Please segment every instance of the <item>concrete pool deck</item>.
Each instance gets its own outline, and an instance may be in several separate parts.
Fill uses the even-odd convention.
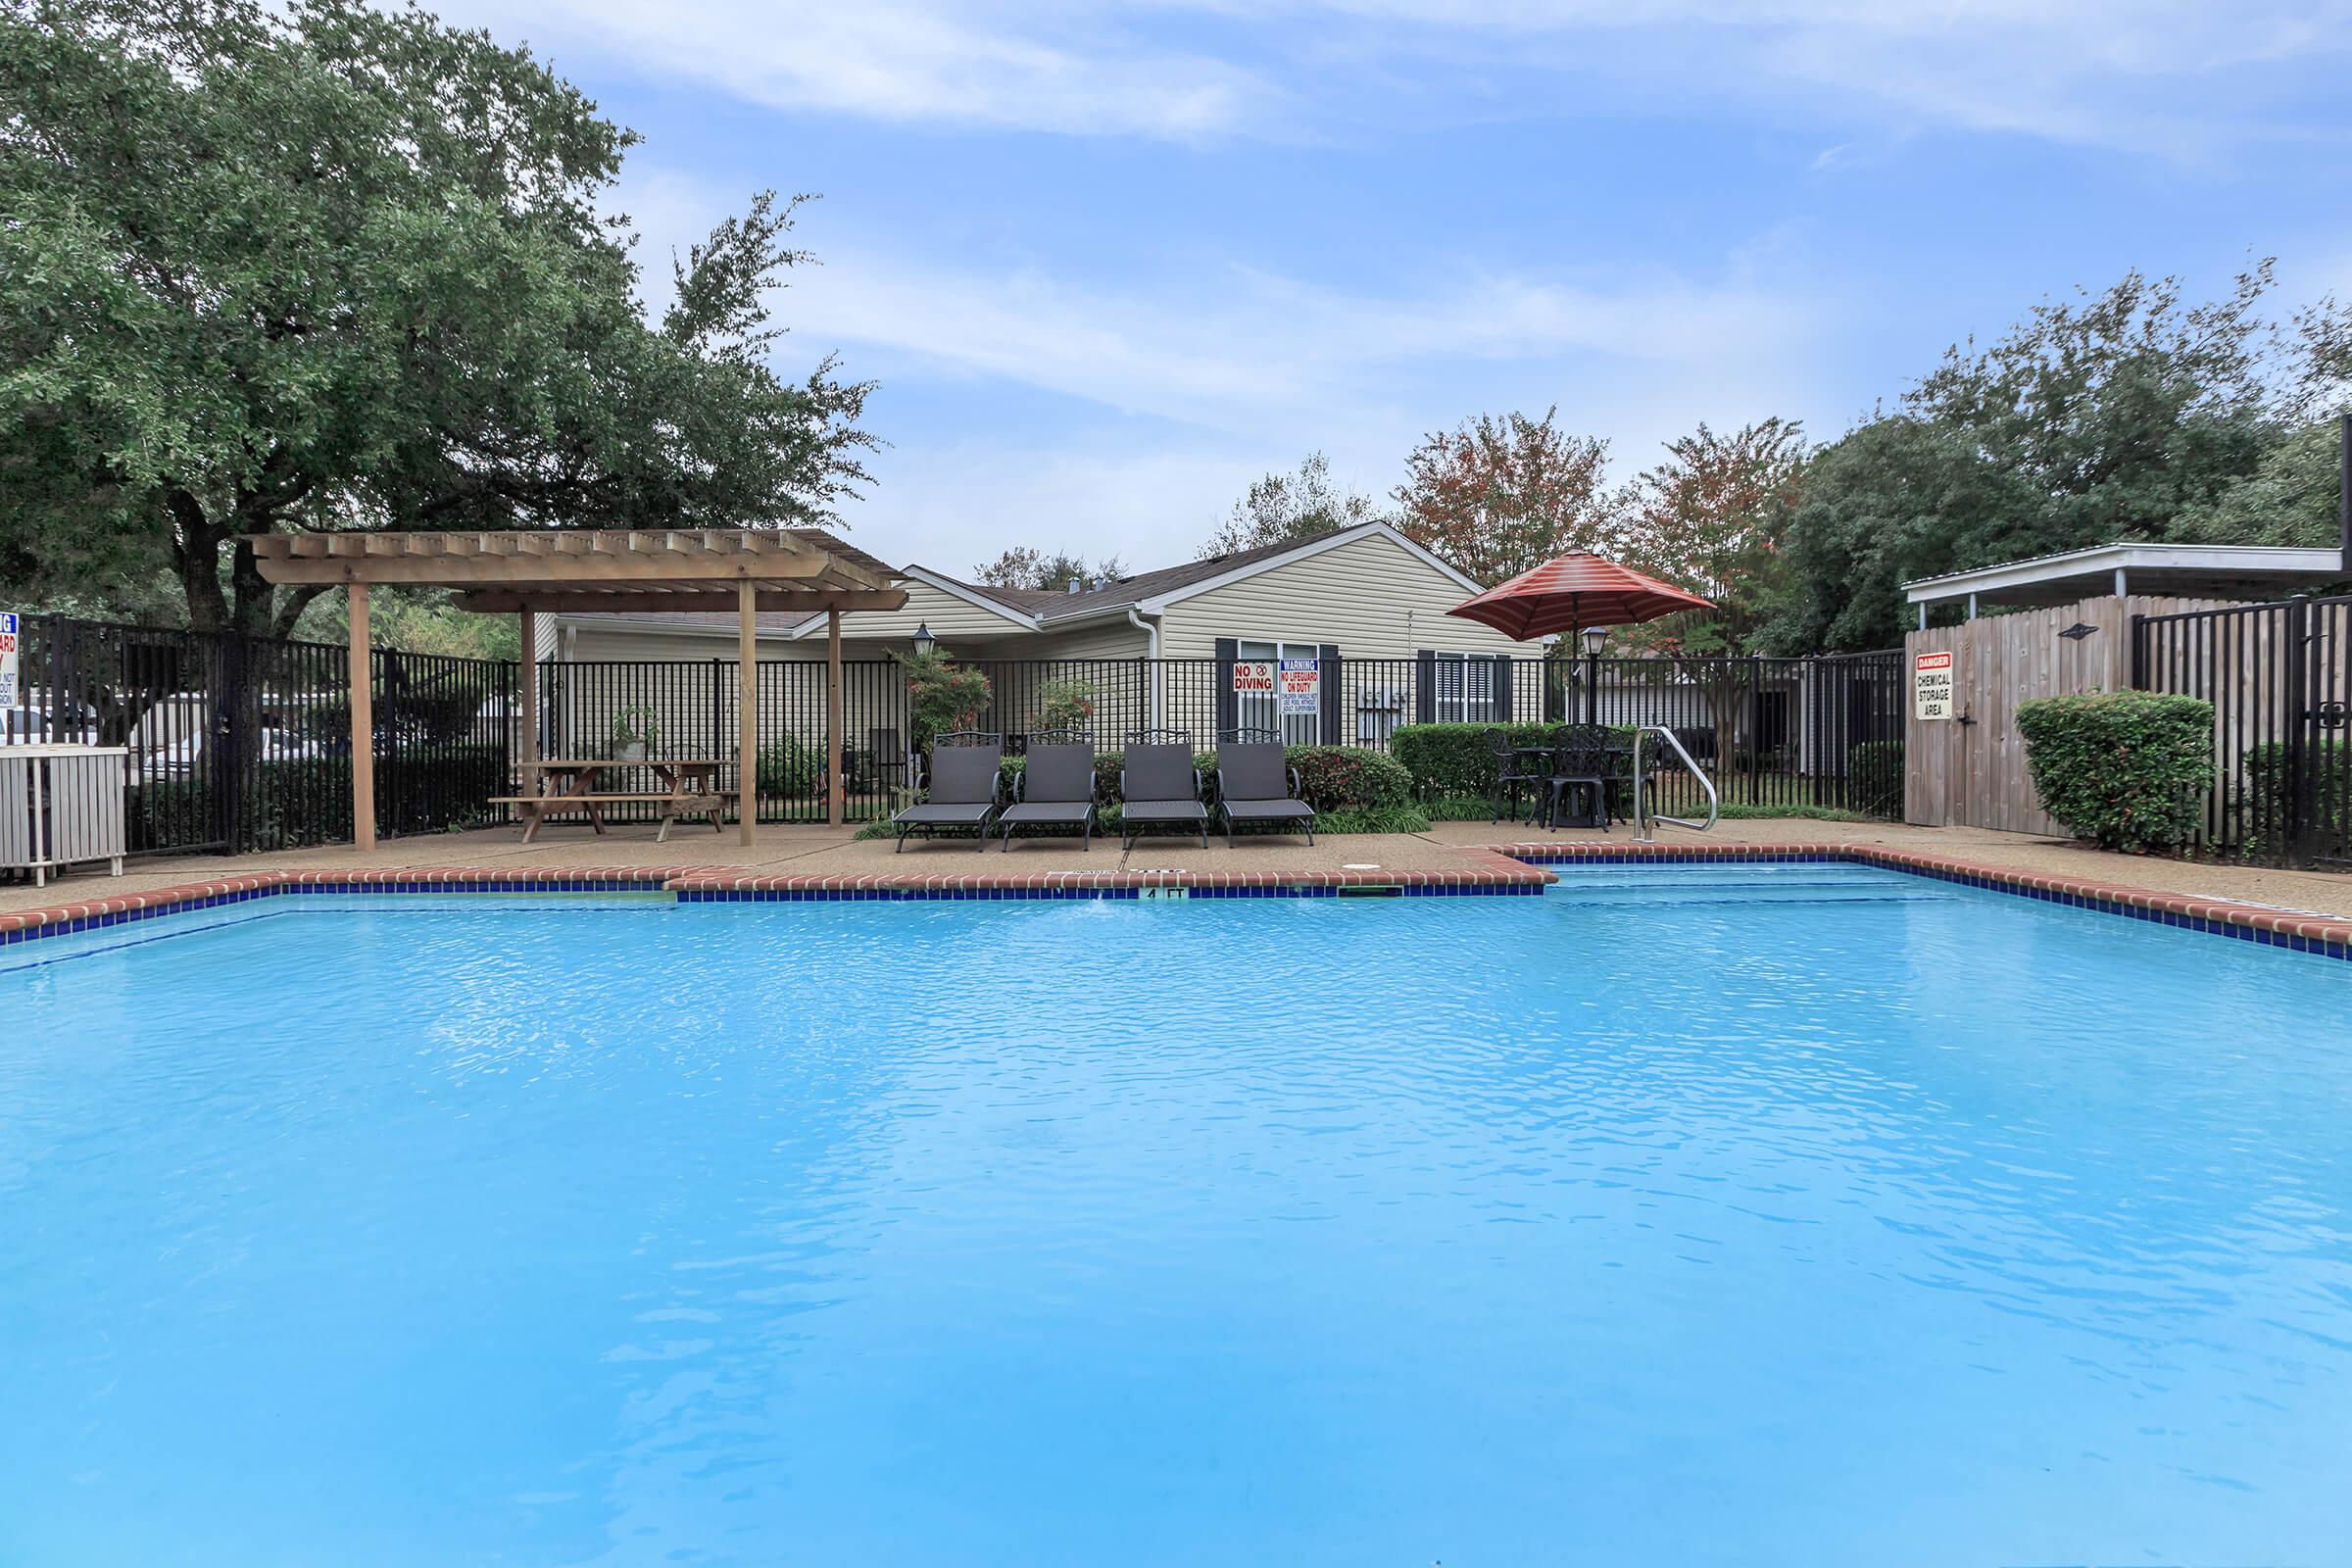
[[[1494,849],[1523,844],[1574,854],[1628,850],[1631,831],[1544,833],[1517,823],[1454,822],[1415,835],[1325,836],[1312,846],[1289,839],[1246,839],[1232,851],[1214,834],[1206,851],[1195,839],[1150,838],[1123,852],[1114,834],[1084,854],[1071,842],[1038,839],[975,854],[968,841],[912,842],[899,855],[889,841],[857,841],[851,829],[795,826],[763,828],[760,845],[747,849],[728,834],[677,830],[658,845],[650,827],[621,826],[602,836],[568,827],[526,847],[514,827],[386,841],[365,856],[346,845],[241,857],[181,857],[132,861],[121,879],[79,869],[37,889],[28,882],[0,885],[0,918],[145,897],[168,890],[243,878],[392,880],[392,874],[477,871],[493,877],[574,876],[595,869],[648,878],[658,871],[735,884],[752,877],[771,887],[789,879],[901,880],[1067,878],[1079,873],[1109,883],[1108,873],[1161,873],[1170,881],[1247,876],[1252,881],[1488,881],[1511,869]],[[1661,848],[1694,853],[1852,850],[1866,856],[1943,862],[2005,879],[2077,883],[2104,894],[2139,893],[2185,911],[2187,902],[2225,903],[2352,923],[2352,876],[2122,856],[2027,834],[1772,818],[1727,822],[1708,835],[1661,828]]]

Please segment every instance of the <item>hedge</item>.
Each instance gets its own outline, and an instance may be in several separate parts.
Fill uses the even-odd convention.
[[[1508,734],[1515,746],[1544,746],[1562,726],[1556,723],[1515,722],[1511,723],[1431,723],[1400,726],[1391,736],[1391,756],[1407,770],[1416,800],[1427,801],[1467,798],[1492,798],[1496,786],[1496,766],[1491,738],[1498,731]],[[1638,731],[1632,726],[1611,726],[1617,742],[1630,747]]]
[[[377,830],[384,836],[451,831],[494,822],[498,808],[485,805],[490,798],[511,793],[510,764],[506,748],[497,744],[434,748],[429,754],[386,754],[375,757]],[[345,842],[352,838],[350,759],[348,754],[302,759],[266,760],[258,763],[255,788],[245,802],[247,849],[265,851]],[[126,799],[132,849],[163,849],[211,842],[217,829],[210,781],[200,778],[148,779],[132,785]],[[403,773],[417,774],[432,773],[431,800],[400,787]]]
[[[1905,748],[1901,739],[1864,741],[1852,747],[1847,757],[1846,808],[1871,815],[1902,819],[1905,804]]]
[[[2286,745],[2274,740],[2249,749],[2242,758],[2242,783],[2238,806],[2240,834],[2246,847],[2274,852],[2283,848],[2292,830],[2292,782],[2286,768]],[[2347,827],[2342,781],[2352,770],[2352,743],[2326,737],[2307,750],[2306,768],[2315,785],[2309,807],[2325,855],[2343,842]]]
[[[2214,776],[2212,705],[2197,698],[2143,692],[2111,692],[2027,700],[2017,706],[2016,724],[2026,743],[2029,767],[2043,808],[2073,833],[2108,849],[2141,852],[2176,850],[2191,841],[2202,823]]]

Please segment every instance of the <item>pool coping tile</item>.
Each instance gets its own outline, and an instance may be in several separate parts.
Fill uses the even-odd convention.
[[[0,945],[57,936],[264,897],[330,893],[499,894],[669,893],[682,902],[917,900],[1020,900],[1535,895],[1558,880],[1548,865],[1732,862],[1864,864],[2341,959],[2352,959],[2352,921],[2087,879],[2020,871],[1925,852],[1834,842],[1759,845],[1558,841],[1457,848],[1461,868],[1359,871],[1135,871],[806,873],[761,874],[730,866],[497,867],[254,872],[0,914]]]
[[[2352,960],[2352,921],[2097,880],[2017,870],[1926,852],[1830,841],[1768,845],[1578,843],[1527,843],[1499,847],[1502,853],[1531,864],[1779,862],[1858,863],[2182,928]]]

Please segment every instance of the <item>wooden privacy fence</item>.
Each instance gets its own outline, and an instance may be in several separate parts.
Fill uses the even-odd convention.
[[[2132,617],[2165,615],[2215,609],[2216,601],[2111,595],[2046,609],[1985,616],[1956,625],[1915,631],[1906,637],[1906,667],[1916,671],[1921,655],[1950,655],[1950,717],[1922,718],[1914,702],[1906,727],[1905,821],[1923,826],[1968,826],[2063,837],[2065,830],[2041,809],[2014,720],[2018,703],[2039,697],[2132,688]]]

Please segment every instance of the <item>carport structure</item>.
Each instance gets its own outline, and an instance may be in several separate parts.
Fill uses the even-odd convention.
[[[330,532],[265,535],[252,541],[259,571],[271,584],[341,585],[348,595],[352,795],[356,847],[364,853],[375,847],[373,705],[368,641],[368,591],[375,584],[455,589],[458,607],[482,613],[515,613],[520,623],[521,777],[525,794],[536,793],[538,770],[536,617],[541,612],[736,612],[740,709],[736,802],[742,843],[756,842],[758,727],[757,613],[763,611],[827,613],[827,787],[829,823],[842,823],[842,613],[903,608],[906,597],[891,567],[817,529],[795,529],[528,530],[473,532]]]

